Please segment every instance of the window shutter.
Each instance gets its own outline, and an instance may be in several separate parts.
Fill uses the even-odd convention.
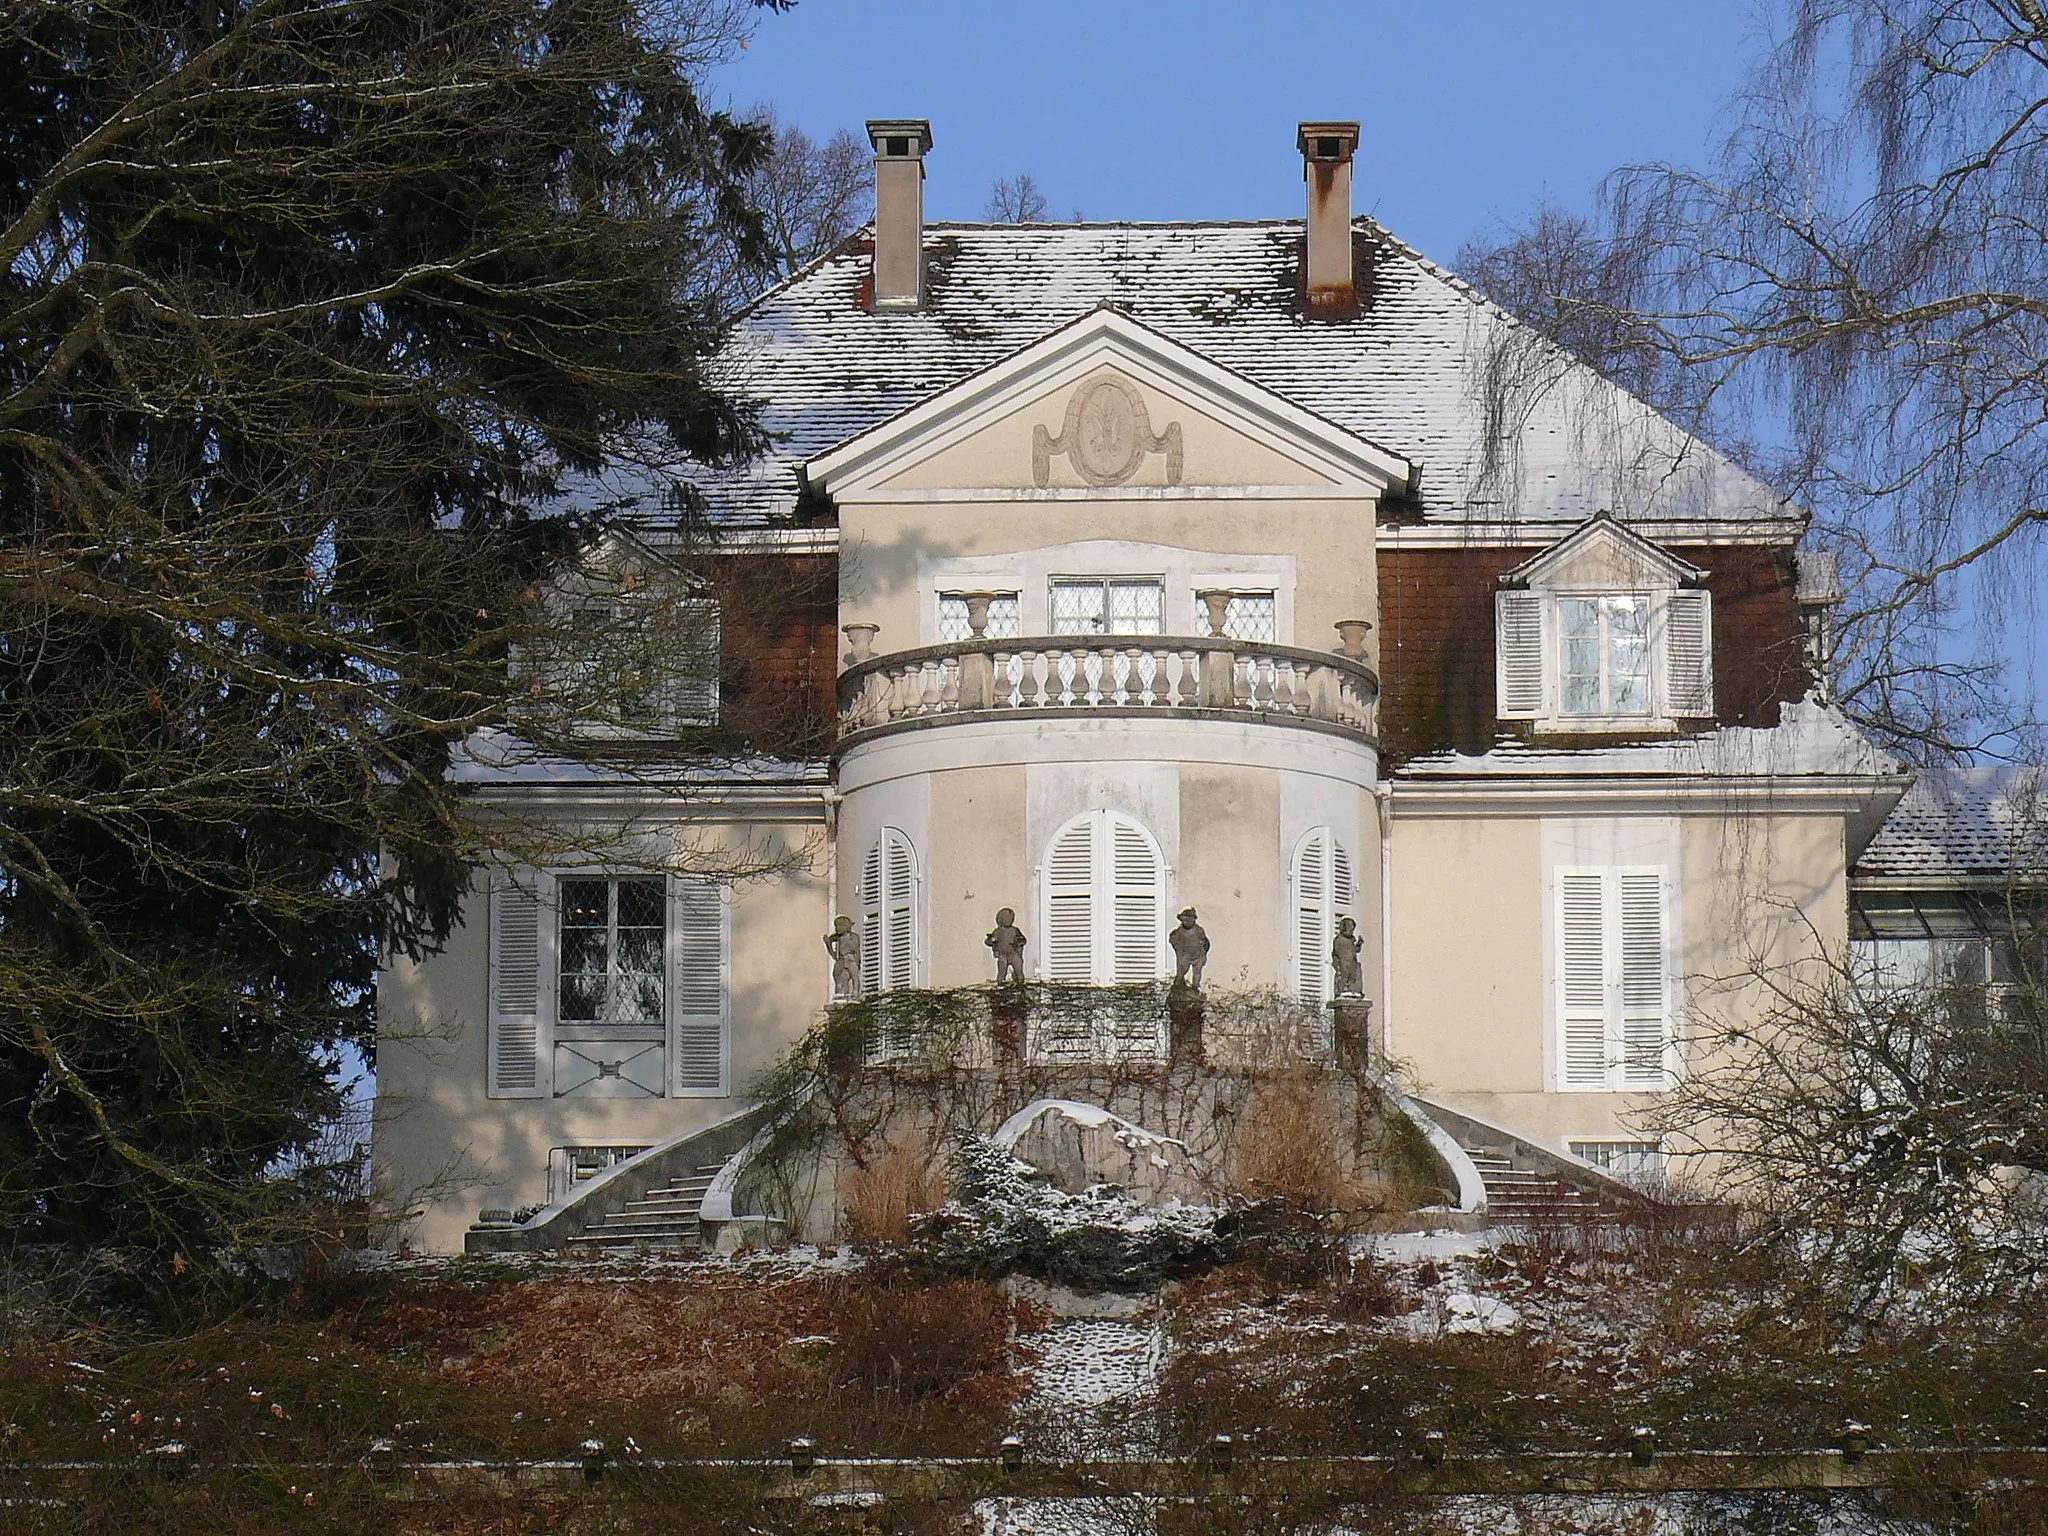
[[[878,839],[869,849],[863,861],[858,892],[861,914],[860,927],[861,949],[861,988],[863,996],[870,996],[881,990],[883,983],[884,910],[882,900],[883,845]]]
[[[724,1096],[729,1093],[730,1019],[728,973],[729,947],[729,907],[727,889],[718,882],[683,875],[670,882],[669,931],[671,990],[669,1013],[669,1047],[672,1093],[681,1096]]]
[[[539,887],[547,878],[536,873],[526,885],[505,874],[494,878],[490,896],[490,1010],[487,1053],[487,1088],[490,1098],[546,1097],[549,1090],[548,989],[549,915]]]
[[[1094,898],[1095,840],[1100,817],[1087,817],[1069,826],[1055,838],[1042,876],[1045,893],[1045,975],[1052,981],[1086,985],[1095,981],[1095,903]]]
[[[1668,988],[1662,874],[1655,871],[1621,871],[1617,878],[1619,894],[1621,1032],[1620,1036],[1622,1078],[1629,1086],[1664,1086]]]
[[[1155,980],[1160,976],[1162,881],[1159,861],[1146,834],[1135,824],[1119,818],[1104,817],[1110,837],[1111,875],[1114,890],[1113,983],[1121,985]]]
[[[1316,828],[1297,846],[1294,875],[1296,990],[1300,1001],[1318,1005],[1326,1000],[1328,989],[1325,971],[1331,940],[1327,915],[1330,903],[1329,858],[1331,841],[1326,830]]]
[[[1569,871],[1558,875],[1559,931],[1559,1011],[1561,1046],[1560,1076],[1565,1089],[1604,1089],[1607,1085],[1607,976],[1604,878],[1598,871]]]
[[[910,988],[917,983],[916,904],[917,871],[914,847],[907,836],[896,828],[884,828],[863,859],[859,886],[862,950],[862,994]]]
[[[1496,593],[1497,645],[1497,717],[1501,719],[1534,719],[1544,711],[1544,687],[1543,594],[1534,591],[1506,590]]]
[[[1672,717],[1710,717],[1715,713],[1712,676],[1710,593],[1698,590],[1685,590],[1668,593],[1665,602],[1666,707]]]
[[[721,613],[719,604],[712,600],[692,600],[682,605],[682,612],[691,632],[686,635],[674,695],[675,724],[716,724],[719,718],[722,653]]]
[[[891,828],[884,835],[884,894],[886,903],[885,984],[889,991],[910,988],[916,984],[915,925],[915,858],[908,838]]]

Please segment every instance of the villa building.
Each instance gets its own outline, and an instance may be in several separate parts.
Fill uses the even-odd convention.
[[[878,190],[874,227],[756,301],[738,325],[725,366],[761,403],[774,448],[737,472],[678,467],[727,535],[734,569],[772,566],[793,597],[724,636],[721,682],[695,705],[699,717],[794,701],[822,716],[816,751],[747,757],[668,795],[659,771],[572,774],[514,751],[476,754],[465,773],[526,813],[763,855],[774,872],[735,882],[591,866],[492,871],[443,953],[383,973],[375,1167],[392,1189],[436,1188],[409,1236],[423,1250],[458,1250],[478,1208],[545,1205],[597,1168],[726,1117],[849,978],[864,992],[986,983],[999,908],[1024,932],[1026,976],[1098,985],[1163,981],[1178,913],[1192,907],[1211,942],[1205,985],[1330,1000],[1337,925],[1353,920],[1373,1049],[1433,1102],[1603,1167],[1636,1167],[1658,1156],[1630,1112],[1686,1070],[1685,1021],[1758,1009],[1767,972],[1849,945],[1855,864],[1912,779],[1828,707],[1824,670],[1832,570],[1800,553],[1800,509],[1350,209],[1355,123],[1302,124],[1306,219],[1223,223],[936,224],[922,219],[927,124],[871,122]],[[1029,1050],[1158,1049],[1158,1042],[1045,1040]],[[667,525],[650,509],[630,534],[658,550]],[[822,940],[843,917],[857,946],[836,959]]]

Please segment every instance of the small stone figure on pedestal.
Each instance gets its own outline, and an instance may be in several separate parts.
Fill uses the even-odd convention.
[[[1355,920],[1347,915],[1339,920],[1337,933],[1333,941],[1331,956],[1334,973],[1334,996],[1363,996],[1364,992],[1360,954],[1364,942],[1357,932]]]
[[[835,999],[853,999],[859,996],[861,988],[861,946],[853,919],[843,915],[836,918],[833,932],[823,938],[823,942],[832,958],[832,989]]]
[[[995,915],[996,927],[985,937],[985,944],[992,951],[996,964],[996,984],[1023,981],[1022,961],[1027,937],[1014,923],[1014,909],[1003,907]]]
[[[1196,909],[1188,908],[1179,913],[1179,925],[1169,933],[1169,944],[1175,957],[1176,967],[1173,985],[1175,989],[1190,987],[1197,992],[1201,990],[1204,967],[1211,947],[1208,937],[1198,923]]]

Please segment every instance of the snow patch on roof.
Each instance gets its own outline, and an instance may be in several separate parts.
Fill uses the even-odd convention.
[[[1809,700],[1782,704],[1779,724],[1772,727],[1728,727],[1667,741],[1595,748],[1548,748],[1506,741],[1484,754],[1438,753],[1413,759],[1396,776],[1406,779],[1560,776],[1657,775],[1736,778],[1801,776],[1906,777],[1908,768],[1869,742],[1844,716],[1830,706]]]
[[[1860,878],[2000,877],[2024,871],[2038,878],[2048,875],[2048,780],[2041,765],[2001,765],[1927,772],[1904,796],[1857,861],[1854,872]]]
[[[804,462],[934,396],[1104,304],[1362,438],[1419,463],[1423,516],[1444,522],[1582,521],[1605,507],[1625,517],[1759,519],[1783,517],[1786,508],[1767,487],[1561,351],[1543,386],[1518,405],[1508,447],[1518,470],[1504,485],[1487,447],[1486,369],[1494,344],[1521,324],[1364,218],[1356,232],[1374,248],[1361,316],[1339,324],[1304,319],[1297,291],[1301,222],[928,226],[929,302],[919,313],[870,314],[861,300],[871,258],[858,239],[761,298],[742,315],[717,369],[720,383],[758,399],[775,444],[759,461],[734,472],[678,464],[667,472],[698,485],[716,518],[752,523],[794,510]]]

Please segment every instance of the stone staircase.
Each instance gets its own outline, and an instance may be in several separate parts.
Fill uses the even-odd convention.
[[[700,1245],[700,1214],[704,1196],[723,1164],[710,1162],[605,1212],[582,1231],[566,1239],[572,1248],[594,1249],[625,1248],[697,1249]]]
[[[1479,1173],[1487,1193],[1487,1213],[1493,1225],[1564,1225],[1612,1218],[1615,1208],[1588,1191],[1569,1184],[1536,1167],[1521,1165],[1508,1149],[1466,1145],[1465,1149]]]

